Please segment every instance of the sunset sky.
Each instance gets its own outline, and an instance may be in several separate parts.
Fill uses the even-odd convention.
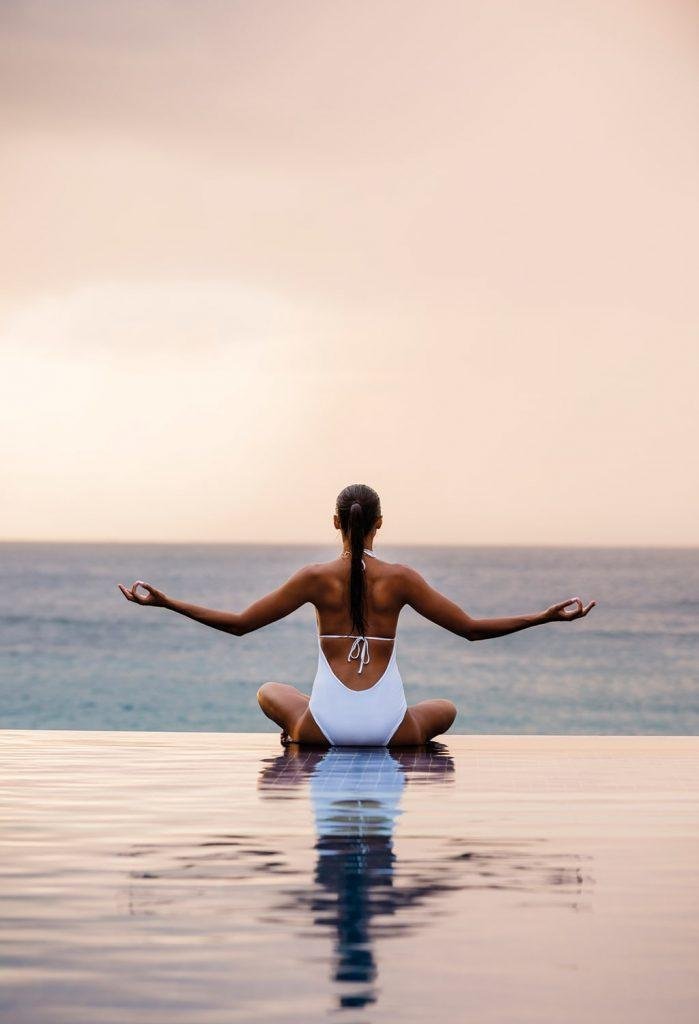
[[[251,2],[17,2],[0,6],[0,57],[2,249],[0,255],[0,538],[76,540],[331,541],[333,498],[347,482],[369,482],[383,497],[385,542],[528,544],[698,544],[699,529],[699,6],[689,0],[499,0]]]

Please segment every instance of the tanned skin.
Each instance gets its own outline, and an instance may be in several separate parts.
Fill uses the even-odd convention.
[[[118,585],[126,600],[140,605],[165,608],[216,629],[239,637],[280,620],[307,603],[314,605],[320,634],[353,634],[347,598],[350,572],[349,541],[342,533],[338,516],[334,516],[334,525],[342,534],[343,552],[333,561],[307,565],[293,574],[285,583],[241,612],[218,611],[172,598],[141,580],[129,587]],[[584,605],[579,597],[564,600],[532,614],[484,619],[475,617],[429,585],[419,573],[406,565],[386,562],[376,557],[366,557],[367,617],[366,634],[370,636],[395,637],[400,611],[407,605],[433,623],[469,641],[487,640],[546,623],[574,621],[587,615],[597,601]],[[310,696],[289,684],[271,681],[263,684],[256,694],[263,713],[282,727],[281,742],[328,746],[308,707]],[[420,746],[449,729],[456,715],[456,706],[447,699],[431,699],[409,706],[402,722],[390,740],[389,747]],[[321,641],[330,667],[343,684],[354,690],[368,689],[378,681],[386,668],[394,645],[379,641],[371,642],[371,659],[359,677],[356,662],[347,663],[347,639],[330,639]],[[364,547],[372,551],[375,534],[382,524],[381,516],[365,539]]]

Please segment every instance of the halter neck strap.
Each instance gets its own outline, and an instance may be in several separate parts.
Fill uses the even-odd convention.
[[[375,558],[377,557],[374,552],[368,549],[363,549],[363,553],[370,556]],[[348,557],[351,553],[349,551],[345,552],[343,551],[340,556],[342,558]],[[366,570],[366,566],[363,559],[361,561],[362,569]]]

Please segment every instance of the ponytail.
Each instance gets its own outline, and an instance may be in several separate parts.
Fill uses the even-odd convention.
[[[358,634],[363,636],[367,627],[366,620],[366,587],[363,558],[365,538],[381,515],[380,499],[375,490],[365,484],[352,484],[345,488],[338,496],[336,504],[336,513],[340,521],[341,528],[349,543],[351,558],[349,593],[349,608],[353,630]]]
[[[364,576],[363,562],[364,536],[364,518],[360,502],[354,501],[350,507],[349,516],[349,540],[351,552],[350,593],[350,611],[353,629],[360,635],[364,635],[366,624],[365,608],[366,604],[366,586]]]

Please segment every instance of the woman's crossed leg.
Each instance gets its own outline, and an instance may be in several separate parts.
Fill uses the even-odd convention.
[[[314,745],[328,746],[328,741],[315,721],[309,707],[310,697],[290,684],[269,681],[263,684],[257,692],[258,702],[263,713],[282,728],[281,741],[284,746],[290,742]],[[452,701],[444,699],[431,699],[409,706],[400,725],[389,741],[388,747],[418,746],[447,731],[453,723],[458,711]]]

